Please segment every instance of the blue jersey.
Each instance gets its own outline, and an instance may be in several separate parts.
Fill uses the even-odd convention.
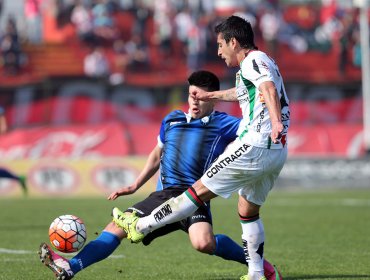
[[[176,110],[167,115],[163,120],[160,130],[159,139],[159,145],[163,144],[163,149],[160,167],[160,174],[157,187],[157,191],[170,187],[178,187],[186,189],[199,179],[210,165],[224,150],[229,143],[235,140],[240,121],[237,117],[230,116],[225,113],[215,111],[212,114],[201,119],[193,119],[182,111]]]

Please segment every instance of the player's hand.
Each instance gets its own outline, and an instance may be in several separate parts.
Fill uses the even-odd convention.
[[[116,191],[111,193],[108,197],[107,199],[110,200],[114,200],[121,196],[128,195],[135,193],[137,190],[137,188],[131,185],[132,186],[124,187]]]
[[[204,100],[204,101],[208,100],[207,96],[207,92],[200,88],[196,86],[192,85],[189,88],[189,92],[192,98],[194,98],[196,100]]]
[[[283,123],[279,121],[280,122],[273,122],[272,124],[271,139],[274,144],[275,142],[275,144],[280,142],[281,134],[284,128]]]

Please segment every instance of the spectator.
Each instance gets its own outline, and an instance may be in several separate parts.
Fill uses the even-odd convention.
[[[59,27],[62,27],[70,22],[71,14],[72,11],[75,5],[75,0],[54,0],[56,4],[56,10],[57,18],[56,16],[58,28]]]
[[[339,72],[342,76],[346,73],[346,69],[349,61],[351,51],[353,47],[356,43],[356,37],[357,31],[359,27],[356,21],[355,14],[342,11],[344,12],[340,18],[343,26],[339,35],[339,44],[340,48],[339,59]]]
[[[144,70],[148,68],[150,63],[149,62],[149,57],[147,47],[143,42],[143,40],[141,36],[135,33],[130,40],[125,43],[123,40],[116,40],[113,45],[115,66],[124,74],[127,71],[133,71]]]
[[[128,65],[129,69],[134,71],[138,70],[142,70],[148,67],[149,63],[149,59],[147,47],[143,40],[143,38],[138,34],[134,34],[128,42],[126,42],[125,47],[126,52],[129,58]]]
[[[145,5],[144,1],[135,1],[134,5],[134,9],[133,12],[135,16],[135,21],[132,27],[132,34],[137,34],[143,37],[143,44],[147,44],[146,36],[144,35],[146,30],[145,30],[147,25],[148,19],[152,16],[150,11]]]
[[[176,37],[179,42],[180,42],[181,46],[181,55],[185,53],[186,51],[186,46],[188,43],[189,38],[189,34],[196,24],[196,23],[191,14],[191,12],[188,6],[185,6],[183,10],[179,11],[174,18]]]
[[[352,57],[352,62],[353,66],[360,68],[361,68],[362,61],[361,50],[360,31],[358,25],[357,27],[354,31],[353,36],[353,40]]]
[[[118,31],[116,29],[114,20],[110,10],[108,7],[107,0],[99,0],[97,4],[93,7],[92,11],[93,21],[93,31],[96,37],[103,43],[111,42],[116,39],[117,39],[118,35]]]
[[[90,53],[85,57],[84,62],[84,71],[85,75],[90,77],[97,78],[104,78],[108,77],[110,73],[110,69],[108,60],[105,54],[104,53],[102,48],[97,46],[98,47],[93,47],[91,53]]]
[[[91,10],[86,4],[84,4],[82,0],[79,0],[76,5],[72,11],[71,18],[71,22],[75,25],[76,29],[79,39],[85,43],[93,45],[97,44],[96,43],[96,38],[93,31],[93,22]]]
[[[282,22],[282,18],[279,14],[279,12],[271,7],[270,6],[262,16],[261,15],[260,22],[260,27],[267,51],[272,57],[276,57],[277,53],[278,43],[278,38],[279,30],[281,26]]]
[[[198,22],[198,26],[197,24],[192,25],[188,35],[187,50],[187,63],[188,71],[192,72],[201,67],[204,60],[203,57],[204,57],[206,41],[206,26],[204,22]]]
[[[154,43],[159,46],[160,54],[161,52],[162,57],[166,57],[172,53],[172,41],[173,25],[172,23],[173,7],[170,0],[163,0],[161,1],[154,1],[154,30],[155,28],[153,39]],[[170,60],[165,60],[164,62],[168,63]]]
[[[5,73],[9,75],[18,75],[21,65],[24,64],[24,55],[21,51],[18,34],[14,18],[9,17],[6,27],[6,31],[0,40],[0,48],[2,60],[3,66],[4,64]]]
[[[26,0],[25,3],[24,8],[25,16],[27,24],[27,33],[28,39],[30,43],[37,44],[41,43],[42,39],[42,31],[41,10],[41,4],[42,0]]]

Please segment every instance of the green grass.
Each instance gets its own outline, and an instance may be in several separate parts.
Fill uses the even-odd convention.
[[[265,257],[278,266],[287,280],[300,279],[370,279],[370,190],[333,190],[298,191],[278,190],[272,192],[262,211],[266,234]],[[95,233],[100,232],[110,219],[111,206],[127,207],[143,198],[139,196],[122,198],[115,202],[107,201],[103,198],[83,199],[0,199],[0,279],[12,280],[21,279],[54,279],[51,272],[40,263],[36,252],[41,241],[48,241],[47,231],[52,219],[61,214],[73,214],[81,217],[85,222],[88,232],[88,241],[95,239]],[[136,280],[145,279],[237,279],[247,271],[242,265],[196,252],[191,247],[186,234],[182,232],[177,232],[156,240],[152,245],[145,247],[140,244],[131,244],[125,240],[115,252],[112,257],[90,267],[78,274],[75,279],[97,279],[101,280],[130,279]],[[225,233],[239,242],[241,233],[236,207],[236,196],[228,200],[218,198],[213,201],[214,228],[216,233]],[[8,253],[3,249],[14,250]]]

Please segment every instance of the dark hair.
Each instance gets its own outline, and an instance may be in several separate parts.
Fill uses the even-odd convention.
[[[216,34],[221,33],[227,44],[233,37],[237,40],[242,48],[253,49],[258,49],[254,42],[254,33],[251,26],[250,22],[240,17],[234,15],[229,17],[225,20],[215,26],[214,30]]]
[[[191,74],[188,78],[188,81],[189,85],[193,85],[198,87],[202,87],[207,89],[207,91],[218,91],[220,88],[220,82],[217,76],[211,72],[204,70],[199,70],[201,71],[196,71]]]

